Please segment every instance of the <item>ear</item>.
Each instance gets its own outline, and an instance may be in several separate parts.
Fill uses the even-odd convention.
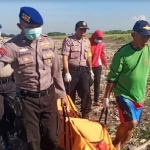
[[[19,23],[17,23],[17,26],[22,30],[23,30],[22,25]]]
[[[134,39],[135,36],[135,32],[132,32],[131,35]]]

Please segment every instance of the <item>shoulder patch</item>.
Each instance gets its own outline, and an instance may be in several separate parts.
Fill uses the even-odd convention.
[[[7,50],[3,48],[0,48],[0,58],[5,57],[3,56],[7,55]]]

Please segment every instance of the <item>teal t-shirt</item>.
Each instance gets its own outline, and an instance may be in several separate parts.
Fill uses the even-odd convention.
[[[142,49],[140,50],[135,50],[132,46],[131,44],[126,44],[128,45],[123,46],[120,50],[116,52],[113,58],[112,63],[110,66],[110,72],[108,75],[108,81],[115,82],[114,91],[115,95],[118,96],[123,96],[138,103],[140,103],[144,101],[146,89],[147,82],[149,73],[150,59],[150,44],[149,44]]]

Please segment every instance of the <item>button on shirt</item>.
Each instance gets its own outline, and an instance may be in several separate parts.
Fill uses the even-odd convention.
[[[56,91],[59,97],[62,98],[66,95],[62,78],[59,62],[54,43],[55,42],[46,35],[41,35],[39,39],[36,41],[32,41],[32,42],[26,38],[23,34],[20,34],[6,43],[5,43],[3,47],[7,54],[0,58],[0,63],[4,62],[11,63],[12,67],[14,70],[16,85],[21,88],[24,89],[31,91],[39,91],[47,89],[50,85],[54,83],[55,85]]]
[[[68,57],[68,62],[70,65],[79,66],[87,66],[87,59],[92,56],[91,52],[91,48],[89,40],[86,38],[82,38],[84,39],[79,40],[75,37],[77,36],[75,35],[68,37],[64,39],[62,46],[62,55],[67,55]]]

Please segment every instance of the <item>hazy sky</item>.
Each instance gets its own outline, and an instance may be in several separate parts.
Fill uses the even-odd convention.
[[[0,0],[0,23],[3,28],[1,29],[2,33],[11,34],[17,34],[21,31],[16,25],[19,20],[19,16],[20,7],[24,6],[28,6],[33,7],[39,11],[43,17],[44,21],[43,31],[44,33],[53,32],[63,32],[69,34],[74,33],[75,23],[82,20],[86,21],[90,29],[88,32],[91,33],[100,28],[102,31],[115,30],[131,30],[136,20],[142,19],[145,20],[150,21],[150,0]]]

